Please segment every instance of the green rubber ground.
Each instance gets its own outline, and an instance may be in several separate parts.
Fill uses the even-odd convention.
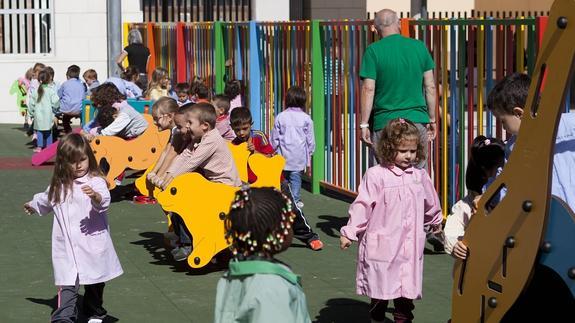
[[[216,284],[222,273],[213,267],[197,271],[189,270],[184,263],[175,263],[163,246],[162,234],[166,229],[166,222],[159,206],[135,205],[127,201],[112,203],[109,214],[112,238],[124,270],[123,275],[107,284],[104,295],[104,305],[111,316],[105,322],[212,322]],[[21,206],[36,193],[47,187],[51,173],[51,167],[33,168],[29,166],[30,149],[26,144],[29,140],[16,125],[0,125],[0,322],[47,322],[56,303],[56,294],[51,263],[51,230],[53,217],[26,216]],[[298,243],[277,257],[292,266],[295,272],[301,275],[311,318],[315,322],[369,322],[368,298],[355,295],[355,271],[356,245],[346,251],[340,251],[338,244],[338,230],[347,220],[347,203],[321,195],[313,195],[304,190],[305,211],[309,222],[320,235],[325,245],[324,250],[315,253]],[[452,261],[448,255],[428,253],[425,257],[424,288],[423,299],[415,303],[415,322],[446,322],[450,314],[450,302]]]

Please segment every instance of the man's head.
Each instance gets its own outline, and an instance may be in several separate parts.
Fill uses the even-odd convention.
[[[218,117],[222,115],[227,115],[229,111],[230,107],[230,99],[225,95],[217,94],[219,95],[215,95],[212,99],[212,103],[216,110],[216,113]]]
[[[530,78],[527,74],[515,73],[505,77],[499,82],[495,86],[490,92],[487,101],[488,108],[492,111],[493,115],[501,121],[504,129],[515,136],[519,131],[529,90]]]
[[[244,107],[238,107],[233,109],[230,115],[230,123],[231,127],[235,133],[237,139],[241,141],[241,142],[245,142],[249,139],[251,131],[252,123],[252,117],[249,109]]]
[[[392,10],[388,9],[384,9],[376,13],[374,20],[374,25],[378,33],[381,37],[385,37],[394,34],[399,34],[401,32],[399,19],[396,12]]]

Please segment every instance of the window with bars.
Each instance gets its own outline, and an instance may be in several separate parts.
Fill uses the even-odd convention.
[[[53,6],[53,0],[0,0],[0,54],[48,54],[53,52],[54,37],[53,22],[54,17]]]
[[[227,21],[246,21],[251,20],[251,0],[143,0],[143,18],[144,22],[176,22],[215,21],[220,20]]]

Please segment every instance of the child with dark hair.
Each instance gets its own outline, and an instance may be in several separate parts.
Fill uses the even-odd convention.
[[[197,81],[192,84],[191,90],[191,94],[192,98],[191,101],[195,103],[209,103],[210,101],[210,90],[207,85],[206,86],[203,82]]]
[[[128,66],[121,75],[121,77],[124,81],[124,85],[126,89],[126,97],[130,98],[140,99],[143,95],[143,89],[142,91],[143,86],[139,82],[140,74],[138,68],[135,66]]]
[[[408,120],[400,118],[391,120],[383,130],[377,146],[380,164],[369,168],[364,175],[358,190],[358,195],[349,208],[349,222],[341,228],[340,247],[346,250],[354,240],[360,245],[357,261],[356,286],[357,293],[371,297],[371,306],[370,313],[372,322],[384,322],[389,300],[393,300],[395,308],[393,314],[395,322],[411,322],[413,318],[413,300],[421,298],[423,274],[423,254],[426,236],[423,226],[430,225],[435,232],[441,228],[442,216],[438,197],[427,171],[413,167],[421,160],[425,158],[423,145],[417,125]]]
[[[111,83],[103,83],[93,94],[92,99],[94,106],[98,109],[104,107],[114,107],[118,112],[118,114],[114,121],[106,127],[102,127],[99,132],[101,135],[112,136],[117,136],[126,139],[134,138],[142,134],[147,129],[148,124],[144,117],[125,101],[125,97],[120,93],[115,85]],[[89,140],[93,138],[88,135]]]
[[[276,117],[271,136],[272,147],[287,160],[284,169],[284,175],[288,178],[293,195],[298,208],[303,208],[304,204],[301,199],[300,193],[302,180],[302,174],[306,167],[310,165],[311,161],[311,156],[315,149],[315,142],[313,121],[305,111],[307,96],[305,91],[300,86],[292,86],[287,92],[285,99],[285,109]]]
[[[498,168],[504,165],[504,142],[495,138],[488,138],[484,136],[478,136],[474,140],[470,150],[470,158],[468,162],[466,173],[466,186],[468,193],[465,197],[456,203],[452,208],[451,214],[448,216],[444,230],[445,242],[445,252],[456,258],[465,259],[467,255],[467,246],[461,241],[471,217],[475,211],[474,203],[474,199],[481,194],[483,187],[487,182],[489,178],[495,176]]]
[[[184,82],[182,83],[177,83],[174,90],[175,92],[177,103],[180,107],[184,105],[192,102],[190,99],[190,86],[188,83]]]
[[[55,89],[50,84],[51,79],[48,71],[43,70],[38,73],[38,80],[39,84],[38,88],[31,93],[28,109],[29,116],[34,119],[33,126],[36,132],[37,142],[37,146],[34,150],[34,152],[38,152],[50,145],[53,141],[52,128],[54,124],[54,111],[58,109],[60,101]]]
[[[290,246],[293,235],[292,226],[295,217],[290,199],[273,188],[244,188],[237,192],[224,224],[234,257],[229,264],[229,271],[218,281],[214,323],[233,322],[272,322],[276,321],[305,323],[311,322],[307,308],[306,300],[299,277],[285,264],[274,258],[274,255],[286,250]]]
[[[95,119],[96,123],[103,129],[107,127],[114,122],[118,115],[118,110],[115,108],[111,106],[106,106],[98,109],[98,112]]]
[[[242,107],[238,107],[231,112],[230,117],[230,124],[235,133],[236,137],[231,143],[237,145],[246,142],[248,150],[252,153],[259,153],[268,156],[272,156],[276,153],[270,143],[266,134],[260,131],[251,129],[252,125],[252,117],[249,109]],[[288,182],[282,174],[281,179],[281,189],[283,193],[291,199],[294,205],[294,212],[296,216],[294,224],[294,233],[296,238],[303,242],[311,249],[316,251],[323,249],[323,244],[319,237],[312,229],[308,223],[302,210],[293,202],[294,198]],[[257,177],[248,165],[248,183],[254,183],[257,179]]]
[[[219,95],[213,96],[212,101],[212,105],[215,107],[217,116],[216,121],[216,127],[224,139],[232,141],[236,137],[230,125],[230,117],[229,113],[230,106],[230,102],[229,98],[225,95]]]
[[[121,275],[123,271],[113,245],[109,231],[107,212],[110,202],[110,193],[88,141],[78,134],[68,134],[62,138],[58,144],[53,175],[50,185],[44,192],[35,194],[32,200],[24,205],[24,211],[30,215],[37,213],[41,216],[54,212],[52,235],[52,260],[55,282],[58,289],[57,307],[52,314],[51,322],[76,322],[78,312],[77,307],[80,285],[84,285],[83,312],[90,323],[102,322],[108,313],[103,307],[103,293],[106,282]]]
[[[224,94],[228,97],[230,101],[230,105],[229,112],[233,111],[235,108],[243,106],[242,97],[243,90],[241,81],[234,79],[227,82],[224,89]]]
[[[66,134],[72,131],[71,124],[71,119],[80,117],[82,109],[82,103],[86,95],[87,87],[79,80],[80,74],[80,67],[76,65],[69,66],[66,74],[67,80],[60,87],[58,91],[58,95],[60,98],[60,107],[59,111],[62,115],[62,119],[63,129]]]

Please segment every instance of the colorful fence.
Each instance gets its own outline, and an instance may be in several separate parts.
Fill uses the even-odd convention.
[[[170,70],[178,81],[190,80],[195,74],[204,77],[217,93],[222,93],[224,78],[235,78],[245,81],[247,103],[254,117],[254,128],[269,131],[273,124],[273,118],[281,110],[284,94],[288,87],[295,84],[302,86],[310,93],[310,113],[314,119],[317,147],[311,170],[313,192],[319,192],[321,185],[352,195],[356,190],[362,175],[369,166],[371,152],[360,142],[359,131],[360,101],[360,79],[358,75],[364,49],[377,38],[369,21],[304,21],[300,22],[283,22],[136,24],[131,26],[145,29],[148,44],[153,44],[152,60]],[[445,210],[464,194],[464,178],[469,144],[476,135],[481,134],[505,137],[501,127],[485,108],[486,95],[496,81],[513,72],[532,72],[539,41],[546,23],[546,17],[516,19],[490,19],[401,20],[402,34],[419,39],[426,44],[436,63],[435,76],[437,87],[436,115],[449,116],[449,118],[439,118],[438,138],[430,145],[429,168]]]

